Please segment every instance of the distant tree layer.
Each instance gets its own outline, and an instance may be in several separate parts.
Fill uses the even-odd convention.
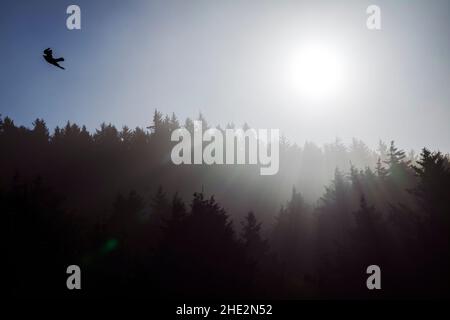
[[[418,157],[406,154],[392,143],[389,147],[381,143],[378,152],[371,151],[360,141],[355,139],[349,149],[338,141],[320,148],[308,142],[303,148],[282,141],[280,173],[272,177],[261,177],[255,166],[173,166],[170,161],[170,131],[181,126],[175,116],[165,118],[156,110],[150,130],[124,128],[119,131],[113,126],[104,124],[93,135],[83,127],[68,123],[50,134],[43,120],[36,120],[32,129],[15,126],[10,118],[0,118],[0,209],[5,221],[1,224],[6,238],[7,289],[12,296],[73,296],[66,288],[66,267],[77,263],[83,271],[83,289],[78,295],[91,297],[118,296],[237,298],[365,298],[448,297],[450,290],[450,162],[447,156],[424,149]],[[366,289],[366,267],[372,264],[380,265],[382,273],[382,290],[373,292]],[[184,127],[191,128],[192,121],[188,119]],[[220,203],[205,194],[215,194]]]
[[[182,198],[188,199],[194,190],[204,190],[221,200],[233,217],[241,219],[248,210],[255,210],[266,225],[272,222],[273,214],[287,199],[294,185],[307,201],[314,204],[322,195],[325,187],[333,178],[336,167],[342,172],[349,172],[351,166],[370,171],[379,170],[382,175],[391,150],[381,141],[377,151],[372,151],[360,140],[354,138],[350,146],[345,146],[339,139],[321,148],[309,142],[300,147],[283,138],[280,147],[280,169],[278,175],[261,177],[257,165],[219,165],[174,166],[170,160],[170,153],[175,143],[170,141],[170,133],[181,126],[176,116],[164,116],[155,110],[151,127],[132,130],[125,126],[120,130],[111,125],[103,124],[92,134],[85,128],[69,122],[63,127],[56,127],[51,135],[43,119],[36,119],[31,129],[16,126],[10,118],[0,118],[0,147],[4,156],[0,158],[0,183],[8,184],[16,173],[28,180],[40,175],[45,178],[46,184],[66,195],[66,203],[83,214],[90,216],[92,211],[100,211],[111,204],[115,195],[133,189],[147,197],[162,184],[169,193],[178,192]],[[187,119],[182,126],[193,131],[193,120]],[[203,122],[204,130],[210,126],[201,114],[198,118]],[[411,152],[405,159],[415,162],[415,155]],[[228,124],[225,128],[235,128],[234,124]],[[250,127],[244,123],[243,128]]]

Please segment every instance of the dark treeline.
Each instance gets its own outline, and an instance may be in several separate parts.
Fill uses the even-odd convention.
[[[174,143],[170,141],[170,133],[181,125],[175,116],[167,117],[156,111],[150,127],[132,129],[103,124],[94,134],[71,122],[50,134],[43,120],[37,119],[31,128],[19,127],[9,118],[0,118],[0,206],[8,272],[6,279],[9,294],[15,296],[50,296],[61,297],[75,295],[92,297],[123,296],[170,298],[374,298],[440,297],[449,295],[450,279],[450,164],[448,156],[424,148],[420,155],[406,154],[392,142],[389,146],[381,142],[377,151],[370,150],[363,142],[355,139],[349,147],[338,140],[321,148],[310,142],[300,147],[283,139],[280,148],[280,172],[273,176],[260,176],[257,165],[173,165],[169,156]],[[82,272],[82,290],[75,293],[66,289],[66,267],[72,264],[80,265]],[[382,291],[369,291],[366,287],[366,267],[372,264],[380,265],[382,274]],[[183,126],[192,131],[193,122],[188,118]]]

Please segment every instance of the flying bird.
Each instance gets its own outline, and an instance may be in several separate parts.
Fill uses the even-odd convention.
[[[52,50],[49,48],[48,48],[43,51],[44,53],[43,57],[48,63],[60,68],[64,70],[65,68],[59,65],[58,62],[64,61],[64,59],[63,57],[59,58],[54,58],[52,54]]]

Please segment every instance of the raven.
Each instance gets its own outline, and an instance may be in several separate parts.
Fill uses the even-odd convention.
[[[43,56],[46,61],[51,64],[62,69],[66,69],[65,68],[59,65],[58,62],[63,61],[64,61],[64,58],[57,58],[55,59],[52,54],[52,50],[49,48],[48,48],[43,51],[44,53],[44,55]]]

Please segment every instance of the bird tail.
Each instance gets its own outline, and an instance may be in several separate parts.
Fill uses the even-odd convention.
[[[65,61],[64,60],[64,58],[60,57],[62,58],[58,58],[54,60],[57,62]]]

